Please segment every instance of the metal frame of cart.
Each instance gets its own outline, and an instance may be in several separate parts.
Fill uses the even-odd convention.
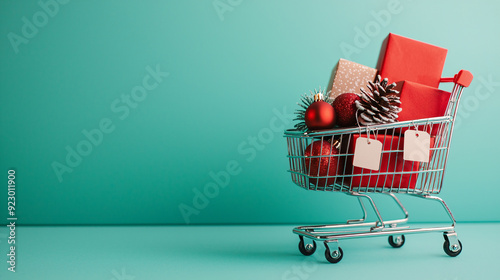
[[[470,72],[462,70],[452,78],[443,78],[440,82],[454,82],[445,116],[441,117],[363,127],[342,128],[325,131],[317,131],[306,133],[295,130],[287,130],[284,135],[287,139],[288,153],[292,182],[307,190],[331,192],[341,192],[358,198],[363,214],[362,219],[348,220],[346,223],[295,227],[292,232],[299,235],[299,251],[305,255],[312,255],[316,249],[316,241],[325,243],[325,258],[332,263],[338,263],[344,256],[338,240],[344,239],[383,236],[389,236],[388,241],[392,247],[399,248],[405,244],[405,234],[436,232],[442,232],[445,240],[443,247],[446,254],[453,257],[458,256],[463,249],[455,231],[456,221],[444,200],[436,196],[441,191],[458,105],[464,88],[468,86],[472,80]],[[352,172],[349,160],[353,155],[348,148],[352,143],[350,136],[367,132],[368,138],[372,135],[402,141],[402,133],[408,129],[431,132],[434,136],[431,148],[431,157],[429,163],[410,163],[410,168],[387,170],[376,172],[363,170],[359,173]],[[442,205],[451,222],[448,226],[421,228],[415,228],[403,225],[408,221],[409,213],[395,194],[404,194],[436,202]],[[401,210],[402,218],[394,220],[384,220],[370,193],[380,193],[391,197]],[[339,153],[325,156],[305,156],[304,151],[313,141],[336,141],[341,148]],[[335,176],[321,176],[318,168],[318,174],[312,174],[308,171],[313,160],[326,160],[330,169],[330,161],[337,163]],[[397,148],[381,153],[389,160],[397,160],[403,151]],[[376,216],[376,221],[367,222],[367,212],[363,199],[368,201]],[[390,143],[399,148],[402,143]]]

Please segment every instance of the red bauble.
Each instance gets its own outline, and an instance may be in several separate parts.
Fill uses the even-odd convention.
[[[307,109],[304,116],[304,120],[307,126],[311,130],[316,130],[333,128],[335,124],[336,118],[334,109],[331,104],[321,100],[312,103]]]
[[[338,157],[336,156],[329,156],[339,154],[339,150],[335,146],[335,145],[326,140],[318,140],[309,145],[306,149],[304,153],[305,157],[305,168],[308,175],[312,177],[333,176],[337,175]],[[313,184],[320,186],[330,185],[335,182],[335,178],[310,178],[309,181]],[[308,158],[311,156],[322,156],[317,158]]]
[[[356,114],[357,108],[355,104],[355,101],[360,99],[360,97],[353,93],[345,93],[336,97],[332,104],[336,114],[337,120],[337,124],[342,127],[353,126],[357,124],[356,120],[357,118]]]

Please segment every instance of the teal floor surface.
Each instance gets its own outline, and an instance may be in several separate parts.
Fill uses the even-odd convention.
[[[0,244],[3,267],[0,271],[0,279],[25,280],[49,279],[53,280],[64,279],[144,280],[161,279],[288,279],[292,280],[319,279],[433,279],[448,280],[479,279],[500,279],[500,223],[459,223],[456,230],[463,245],[462,254],[454,258],[446,256],[442,248],[444,239],[440,233],[415,234],[406,236],[406,244],[397,250],[389,246],[386,237],[342,240],[340,244],[344,252],[344,259],[339,264],[329,264],[324,257],[324,246],[320,243],[315,254],[308,257],[301,255],[298,249],[298,237],[292,233],[293,226],[123,226],[95,227],[78,226],[72,227],[17,227],[16,232],[16,273],[7,271],[7,227],[0,230]]]

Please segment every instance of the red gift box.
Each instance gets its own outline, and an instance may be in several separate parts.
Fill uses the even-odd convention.
[[[380,168],[378,171],[356,167],[353,166],[353,155],[345,156],[345,175],[353,175],[349,182],[343,182],[353,188],[380,187],[407,189],[414,189],[417,181],[420,163],[413,161],[405,161],[403,155],[404,137],[379,134],[375,137],[374,135],[370,135],[370,139],[376,139],[383,144]],[[360,137],[367,138],[366,134],[353,134],[342,139],[341,153],[345,153],[354,154],[356,141]],[[400,172],[413,172],[408,174],[384,174],[380,175],[380,173],[397,173]],[[431,148],[434,144],[434,137],[431,137]]]
[[[377,68],[382,78],[388,78],[389,82],[395,82],[404,80],[418,83],[432,87],[438,88],[447,53],[446,49],[418,41],[390,33],[383,43],[377,66]]]
[[[402,111],[398,115],[398,121],[405,121],[444,116],[451,94],[450,92],[408,81],[399,81],[395,89],[399,91]],[[433,126],[431,131],[429,128],[428,132],[432,135],[436,135],[438,131],[437,125]]]

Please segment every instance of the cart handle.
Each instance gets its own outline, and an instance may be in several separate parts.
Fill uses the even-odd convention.
[[[440,83],[445,82],[452,82],[456,84],[458,84],[464,87],[468,87],[472,81],[473,77],[473,76],[469,71],[465,70],[460,70],[457,75],[456,73],[453,78],[442,78],[440,79]]]

